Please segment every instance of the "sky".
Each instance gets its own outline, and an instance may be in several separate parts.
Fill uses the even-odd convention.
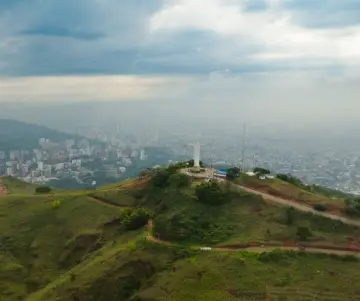
[[[141,100],[154,99],[169,99],[188,102],[200,100],[220,106],[237,103],[240,107],[253,105],[253,109],[275,110],[284,116],[292,111],[294,115],[328,111],[324,116],[335,118],[340,115],[344,117],[356,118],[355,111],[360,108],[360,0],[354,0],[112,0],[0,0],[0,103],[20,101],[36,102]]]

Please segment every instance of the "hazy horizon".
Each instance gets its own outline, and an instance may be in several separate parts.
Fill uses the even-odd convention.
[[[40,122],[47,117],[49,104],[62,107],[51,119],[62,118],[65,125],[71,119],[60,115],[75,106],[78,114],[85,110],[99,123],[118,118],[137,118],[160,124],[197,120],[201,123],[220,123],[225,126],[238,125],[245,122],[262,124],[277,123],[287,127],[360,128],[357,114],[360,104],[360,4],[353,0],[336,1],[327,0],[317,3],[311,1],[261,0],[215,0],[199,1],[179,0],[133,1],[97,0],[61,1],[14,1],[4,0],[0,5],[0,115]],[[17,104],[21,113],[11,108],[11,104]],[[128,117],[116,110],[128,111]]]

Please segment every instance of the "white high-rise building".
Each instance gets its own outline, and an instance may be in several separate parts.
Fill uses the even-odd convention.
[[[141,149],[140,154],[140,160],[143,160],[141,161],[146,160],[145,150],[143,149]]]
[[[44,168],[44,163],[42,161],[38,161],[38,168],[36,169],[41,170],[45,169]]]

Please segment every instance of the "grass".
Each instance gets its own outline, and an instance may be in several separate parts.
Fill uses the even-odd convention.
[[[194,194],[194,188],[180,189],[167,188],[163,190],[148,191],[145,205],[149,206],[157,212],[154,221],[154,231],[163,239],[186,244],[198,244],[215,245],[234,244],[255,241],[282,242],[290,240],[298,240],[297,231],[299,227],[308,227],[312,235],[309,239],[309,243],[348,246],[348,236],[360,240],[360,233],[357,227],[348,225],[319,216],[294,210],[291,214],[291,221],[288,221],[289,208],[274,205],[266,202],[260,197],[237,189],[229,199],[227,203],[221,206],[214,206],[203,204],[197,201]]]
[[[282,260],[264,262],[257,254],[243,253],[210,253],[198,254],[190,258],[177,261],[172,270],[165,271],[160,274],[150,288],[138,294],[145,299],[149,296],[156,296],[157,292],[164,292],[163,287],[167,287],[165,300],[183,301],[192,300],[209,300],[213,301],[222,300],[265,300],[265,293],[269,292],[271,300],[280,300],[275,297],[288,297],[284,300],[305,300],[305,296],[312,297],[308,300],[349,300],[358,297],[358,288],[352,284],[360,280],[359,263],[350,263],[324,256],[310,255],[301,256],[297,254],[285,253]],[[330,299],[329,296],[336,297],[339,299]]]
[[[360,239],[359,229],[321,217],[295,211],[291,213],[291,224],[289,224],[288,209],[266,203],[260,197],[245,192],[231,186],[227,187],[228,202],[220,206],[207,205],[196,200],[194,187],[178,188],[171,187],[155,188],[149,184],[136,193],[132,190],[108,188],[95,191],[60,191],[50,195],[26,194],[20,187],[21,195],[14,189],[14,194],[0,197],[0,301],[24,300],[29,301],[87,300],[162,301],[202,301],[265,300],[265,291],[269,292],[273,300],[358,300],[359,290],[355,283],[360,282],[360,263],[352,258],[278,251],[262,255],[244,252],[201,252],[185,245],[216,245],[233,244],[255,240],[277,241],[295,239],[298,226],[307,226],[313,235],[310,239],[313,243],[346,244],[348,235]],[[121,208],[115,207],[142,206],[155,212],[154,225],[158,222],[164,226],[158,228],[160,236],[173,241],[175,245],[161,245],[145,240],[143,231],[123,232],[120,227]],[[59,208],[53,210],[51,201],[55,198],[61,201]]]
[[[15,194],[13,193],[24,194],[31,194],[35,193],[35,190],[38,185],[36,185],[22,181],[16,178],[8,176],[9,177],[2,177],[2,181],[9,194]]]
[[[331,197],[330,194],[331,190],[323,190],[319,188],[313,192],[308,191],[286,182],[279,179],[269,179],[261,180],[255,177],[252,177],[245,174],[241,174],[239,178],[234,181],[241,185],[267,193],[276,196],[292,200],[312,206],[316,204],[325,204],[329,211],[342,211],[345,205],[344,202],[344,198],[338,196],[342,194],[337,194]]]
[[[139,240],[133,236],[127,244],[124,239],[118,241],[112,246],[108,245],[104,247],[86,261],[81,263],[44,288],[29,296],[25,301],[41,301],[72,300],[71,296],[76,296],[76,300],[144,300],[205,301],[265,300],[265,295],[267,291],[272,300],[356,300],[359,292],[357,286],[352,284],[360,282],[360,263],[356,261],[349,262],[339,257],[322,255],[275,251],[271,253],[257,254],[242,252],[201,252],[166,246],[162,246]]]
[[[126,190],[116,189],[109,189],[107,190],[103,189],[105,190],[100,190],[89,193],[89,197],[90,196],[100,201],[118,206],[128,207],[136,205],[135,204],[135,199],[132,195],[130,191]]]
[[[0,300],[15,300],[16,294],[23,298],[26,294],[43,286],[58,277],[62,270],[60,260],[66,250],[67,243],[78,236],[95,231],[103,231],[101,225],[119,216],[120,212],[114,208],[110,208],[94,202],[86,196],[68,195],[62,194],[57,198],[61,200],[60,208],[54,209],[48,196],[36,195],[29,195],[25,197],[21,195],[12,195],[1,197],[0,202],[1,256],[2,260],[7,262],[4,269],[4,264],[0,264],[0,279],[11,277],[6,282],[6,287],[0,290]],[[18,273],[13,273],[14,269],[18,270]],[[1,285],[5,284],[0,280]]]

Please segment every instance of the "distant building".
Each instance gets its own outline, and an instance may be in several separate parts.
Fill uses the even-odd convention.
[[[131,157],[133,158],[137,158],[139,155],[139,154],[138,150],[133,150],[131,153]]]
[[[52,166],[50,165],[45,165],[44,168],[44,176],[48,178],[50,178],[52,174]]]
[[[250,171],[245,173],[247,174],[246,175],[250,176],[254,176],[257,174],[255,173]]]
[[[41,171],[44,169],[44,163],[41,161],[37,162],[38,166],[37,164],[37,169]]]
[[[6,159],[6,153],[4,151],[0,151],[0,160],[2,160]]]
[[[6,174],[9,176],[13,176],[14,174],[14,172],[13,167],[7,167],[6,170]]]
[[[10,160],[17,160],[15,159],[19,158],[19,151],[13,150],[12,152],[11,150],[9,156]]]
[[[66,164],[63,163],[59,163],[55,164],[55,170],[59,170],[64,169],[64,165]]]
[[[146,156],[145,151],[144,149],[141,149],[140,154],[140,160],[142,160],[142,161],[146,160]]]
[[[265,178],[268,179],[273,179],[276,177],[273,175],[265,175]]]

